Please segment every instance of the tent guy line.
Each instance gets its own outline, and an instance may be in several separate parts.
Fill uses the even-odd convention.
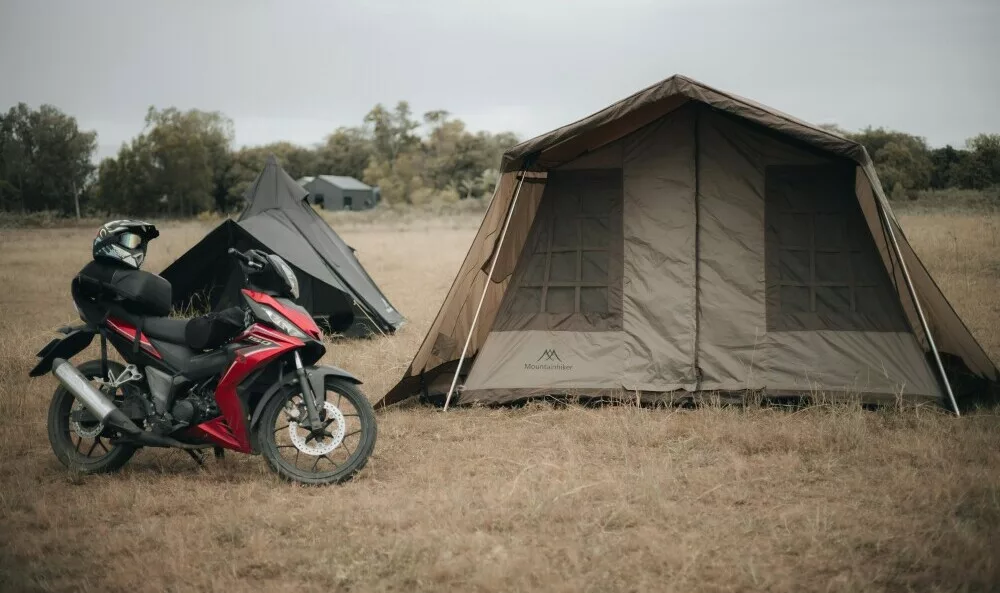
[[[443,410],[447,411],[458,380],[460,375],[462,366],[485,300],[489,286],[486,282],[471,325],[450,387],[448,391]],[[494,273],[499,253],[505,239],[512,215],[516,206],[518,197],[524,182],[525,170],[522,169],[515,192],[504,223],[503,229],[497,243],[496,251],[497,255],[492,260],[487,278],[492,278]],[[495,196],[500,187],[498,182],[494,195]]]

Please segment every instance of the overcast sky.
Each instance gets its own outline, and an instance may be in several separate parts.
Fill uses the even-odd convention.
[[[511,130],[527,138],[582,117],[669,75],[680,72],[709,84],[751,98],[814,123],[837,123],[851,130],[877,124],[924,136],[932,145],[957,144],[980,132],[1000,132],[1000,0],[571,0],[375,0],[369,1],[159,0],[0,0],[0,106],[50,103],[77,117],[83,128],[98,130],[102,154],[108,154],[139,132],[148,105],[221,110],[234,120],[238,145],[283,140],[311,145],[340,125],[357,125],[373,105],[407,99],[416,113],[445,108],[476,129]]]

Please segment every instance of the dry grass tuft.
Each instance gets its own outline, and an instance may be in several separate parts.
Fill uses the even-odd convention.
[[[560,407],[538,402],[519,409],[466,408],[447,413],[411,406],[381,413],[379,442],[371,464],[353,483],[330,489],[300,488],[279,483],[256,457],[233,456],[200,470],[180,451],[142,451],[121,475],[85,478],[63,470],[48,449],[44,418],[53,379],[27,380],[34,353],[49,338],[52,327],[74,320],[68,290],[70,277],[88,258],[92,229],[0,230],[0,333],[5,339],[0,361],[0,591],[436,591],[440,590],[665,591],[985,591],[1000,588],[1000,425],[996,414],[982,413],[957,420],[931,408],[866,412],[854,405],[821,406],[790,412],[771,409],[706,406],[696,410]],[[380,397],[401,375],[434,315],[475,231],[476,218],[456,216],[444,222],[372,217],[371,221],[336,224],[389,297],[412,321],[395,337],[333,344],[327,360],[361,375],[370,398]],[[903,216],[908,235],[963,317],[995,358],[1000,354],[998,218],[938,214]],[[150,270],[161,269],[211,228],[204,223],[167,223],[151,254]]]

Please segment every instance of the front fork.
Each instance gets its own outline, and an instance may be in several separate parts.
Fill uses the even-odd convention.
[[[307,409],[311,429],[315,430],[322,426],[322,421],[320,418],[316,399],[302,363],[301,358],[298,351],[294,351],[294,358],[296,372],[302,393]]]

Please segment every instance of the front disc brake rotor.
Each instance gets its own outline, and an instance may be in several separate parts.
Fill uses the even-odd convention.
[[[82,423],[72,418],[74,414],[85,410],[84,406],[78,401],[74,400],[70,416],[70,426],[77,435],[82,438],[95,438],[101,434],[104,429],[104,424],[99,422],[90,422]]]
[[[332,402],[326,401],[323,408],[326,414],[326,420],[329,424],[326,429],[330,436],[322,435],[308,441],[309,431],[303,428],[307,432],[299,433],[300,426],[297,421],[290,419],[288,426],[290,438],[296,449],[311,456],[322,456],[328,454],[341,444],[344,438],[346,422],[342,413]],[[297,412],[291,416],[298,417],[303,414]]]

